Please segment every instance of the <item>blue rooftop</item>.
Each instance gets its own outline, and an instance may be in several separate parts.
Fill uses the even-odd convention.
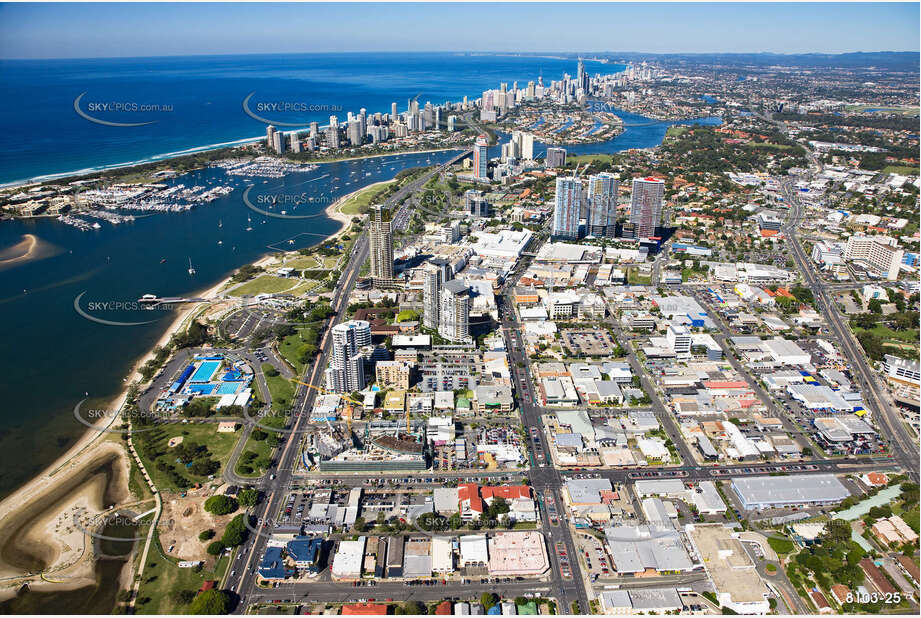
[[[259,575],[266,579],[284,579],[286,575],[286,571],[283,564],[282,551],[282,547],[267,547],[259,568]]]
[[[304,562],[313,563],[318,560],[322,544],[322,540],[318,538],[304,537],[298,537],[288,542],[286,547],[287,555],[297,562]]]

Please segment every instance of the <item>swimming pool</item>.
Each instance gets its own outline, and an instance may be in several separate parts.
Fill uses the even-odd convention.
[[[208,382],[219,368],[222,362],[218,360],[209,360],[201,363],[201,364],[190,379],[191,382],[196,383]]]
[[[207,384],[190,384],[187,389],[189,393],[201,395],[211,395],[215,389],[215,385],[206,383]]]
[[[218,387],[215,394],[219,395],[236,394],[237,390],[240,386],[240,382],[222,382]]]

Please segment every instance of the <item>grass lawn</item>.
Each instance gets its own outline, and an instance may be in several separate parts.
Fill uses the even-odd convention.
[[[919,167],[915,166],[909,166],[892,165],[882,168],[883,173],[903,175],[919,175]]]
[[[627,269],[627,281],[629,285],[648,285],[651,281],[651,276],[647,275],[640,275],[638,269],[634,268]]]
[[[379,185],[372,185],[361,190],[350,197],[340,206],[340,211],[344,214],[357,215],[365,213],[372,202],[377,197],[383,194],[391,184],[398,182],[395,180]]]
[[[590,161],[598,161],[604,163],[611,164],[614,159],[614,155],[606,154],[587,154],[585,155],[579,155],[571,156],[567,155],[566,160],[568,166],[571,163],[580,163],[578,164],[586,163]]]
[[[255,478],[265,473],[271,459],[271,455],[275,447],[271,446],[268,439],[257,440],[252,436],[255,431],[269,432],[256,427],[247,440],[242,451],[235,470],[237,474],[244,477]],[[260,425],[271,427],[284,427],[286,418],[278,416],[265,416],[258,421]]]
[[[232,450],[240,435],[239,431],[232,433],[217,433],[217,423],[184,424],[173,423],[161,426],[151,431],[136,435],[136,440],[147,438],[153,440],[152,446],[156,452],[162,453],[152,461],[148,456],[148,449],[138,443],[138,451],[154,483],[159,490],[182,490],[173,481],[167,472],[158,468],[157,464],[161,462],[170,467],[194,483],[204,483],[208,481],[207,477],[193,475],[182,463],[176,461],[176,457],[170,454],[171,448],[167,446],[170,438],[182,436],[185,443],[194,442],[207,447],[210,459],[220,462],[222,470],[226,464]]]
[[[300,348],[305,342],[302,335],[309,330],[316,330],[311,327],[301,327],[293,334],[286,337],[277,346],[280,354],[295,370],[296,375],[301,376],[308,364],[300,360]]]
[[[746,147],[755,148],[769,149],[784,150],[788,150],[792,148],[792,146],[788,145],[769,143],[750,142],[745,144]]]
[[[689,128],[686,126],[681,126],[675,125],[667,128],[666,137],[676,137],[681,135],[686,132]]]
[[[264,293],[278,293],[287,291],[297,286],[303,282],[299,279],[293,278],[284,278],[271,275],[262,275],[242,284],[230,292],[230,296],[235,296],[254,295]]]
[[[271,405],[273,409],[279,410],[287,408],[294,396],[295,390],[295,384],[289,380],[280,375],[270,376],[266,373],[265,377],[271,399]],[[272,365],[268,363],[263,363],[262,368],[264,373],[268,370],[273,369]]]
[[[908,106],[890,107],[871,104],[866,104],[864,105],[855,105],[845,106],[846,111],[860,112],[864,112],[868,110],[877,110],[873,113],[899,113],[907,115],[917,115],[919,107]]]
[[[148,556],[142,582],[139,588],[136,606],[136,614],[169,614],[188,613],[188,606],[180,602],[179,593],[186,590],[197,592],[206,580],[220,580],[227,568],[229,561],[228,556],[222,556],[213,569],[204,568],[198,572],[192,568],[181,568],[177,566],[178,560],[164,557],[164,551],[160,545],[158,536],[155,537]],[[146,603],[141,603],[142,599],[149,599]]]
[[[917,329],[910,329],[902,331],[896,331],[884,325],[878,325],[868,331],[884,341],[890,341],[906,343],[917,343],[919,340],[919,334],[921,330]],[[865,332],[867,329],[854,328],[855,332]]]
[[[682,268],[682,280],[686,282],[693,279],[702,279],[706,280],[709,276],[709,271],[703,270],[699,270],[691,268]]]
[[[786,554],[790,553],[795,549],[795,545],[791,540],[784,538],[772,537],[768,537],[768,545],[778,554]]]
[[[298,270],[309,270],[330,269],[335,267],[340,257],[338,256],[324,256],[317,254],[311,254],[309,255],[299,255],[285,261],[285,266],[294,268]]]

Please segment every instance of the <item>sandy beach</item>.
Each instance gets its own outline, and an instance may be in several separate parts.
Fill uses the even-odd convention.
[[[119,420],[119,415],[111,414],[102,418],[48,468],[0,502],[0,549],[11,541],[9,535],[15,532],[31,540],[30,546],[36,549],[29,562],[44,564],[46,569],[62,569],[67,572],[67,577],[50,581],[40,579],[20,562],[8,560],[8,555],[0,555],[0,599],[10,596],[25,579],[31,580],[29,585],[45,589],[68,589],[94,584],[93,566],[87,546],[90,540],[86,534],[72,525],[74,515],[91,518],[114,504],[102,504],[102,495],[120,495],[119,502],[131,499],[127,487],[127,472],[130,468],[126,450],[120,442],[104,439],[111,434],[103,430]],[[192,316],[197,316],[208,303],[198,303],[182,308],[153,347],[166,346],[173,334],[185,328]],[[93,467],[106,458],[125,470],[125,474],[120,475],[123,487],[109,489],[97,474],[85,478]],[[326,216],[340,223],[339,229],[326,240],[345,233],[355,215],[343,214],[340,209],[351,197],[373,185],[368,185],[340,198],[325,209]],[[129,383],[142,381],[139,369],[155,354],[152,349],[134,364],[125,380],[125,389],[107,406],[107,410],[120,410],[126,401]],[[196,296],[214,302],[231,281],[231,275]],[[278,261],[277,254],[266,254],[255,262],[255,266],[266,267]]]

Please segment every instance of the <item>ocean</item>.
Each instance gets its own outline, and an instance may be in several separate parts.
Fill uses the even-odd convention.
[[[252,93],[248,108],[255,114],[281,123],[306,125],[313,120],[325,125],[333,114],[344,120],[348,111],[389,112],[394,101],[402,113],[411,97],[421,104],[479,98],[484,90],[517,80],[521,88],[542,75],[546,83],[577,71],[575,60],[518,56],[495,56],[443,53],[348,53],[330,54],[259,55],[33,61],[0,61],[0,184],[49,175],[154,159],[164,155],[265,135],[265,124],[245,113],[242,102]],[[152,124],[131,127],[99,125],[77,114],[73,103],[83,94],[77,106],[87,115],[107,122]],[[623,65],[586,62],[590,73],[615,73],[624,69]],[[160,106],[159,111],[143,111],[141,106]]]
[[[273,118],[327,122],[331,106],[346,111],[388,112],[394,100],[402,112],[409,98],[440,103],[476,96],[503,83],[561,79],[563,72],[575,73],[575,62],[548,58],[443,54],[292,55],[0,62],[0,125],[0,182],[109,166],[263,134],[266,126],[242,112],[242,100],[253,91],[266,102],[305,102],[325,110],[276,114]],[[253,182],[227,176],[222,169],[208,168],[171,181],[188,185],[231,184],[234,192],[184,213],[154,215],[85,232],[50,219],[0,221],[0,250],[16,244],[28,233],[46,243],[50,257],[0,271],[0,318],[6,327],[4,353],[0,358],[0,464],[0,498],[42,470],[86,429],[73,418],[73,407],[87,395],[91,407],[118,395],[129,367],[152,347],[170,322],[171,314],[151,316],[153,323],[136,326],[104,326],[81,317],[74,308],[75,298],[84,310],[92,303],[132,302],[146,292],[165,296],[190,295],[211,287],[239,267],[279,247],[290,249],[316,244],[339,226],[325,217],[291,221],[259,218],[242,203],[243,188]],[[454,156],[451,152],[401,155],[323,164],[316,170],[256,183],[267,193],[305,193],[318,198],[317,215],[332,200],[368,184],[391,178],[403,168],[440,163]],[[662,141],[667,124],[643,124],[645,117],[624,113],[627,124],[639,124],[609,142],[568,148],[574,154],[654,147]],[[74,111],[73,102],[84,91],[81,110],[101,101],[172,104],[173,112],[94,114],[114,122],[159,121],[142,127],[113,127],[86,121]],[[623,66],[586,63],[589,72],[618,72]],[[130,314],[101,310],[99,317],[116,321]],[[190,259],[197,272],[193,278],[187,271]]]

